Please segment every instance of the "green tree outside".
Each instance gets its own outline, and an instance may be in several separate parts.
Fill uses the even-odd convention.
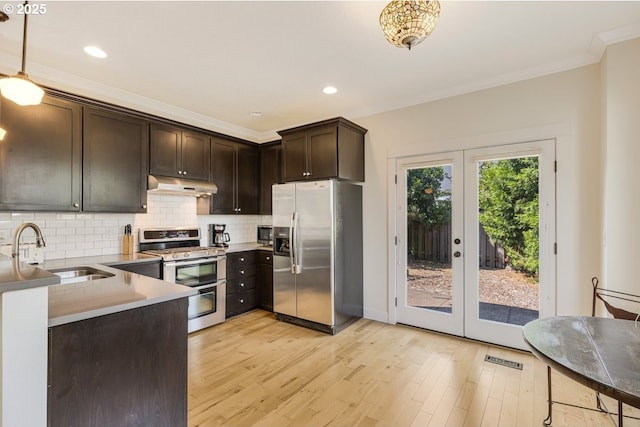
[[[447,173],[444,166],[438,166],[416,169],[411,169],[407,171],[407,210],[408,220],[423,223],[429,226],[447,224],[450,222],[451,209],[451,190],[442,188],[443,181],[452,179]]]
[[[479,221],[492,241],[504,247],[508,262],[514,269],[524,272],[530,275],[537,276],[539,272],[539,214],[539,170],[537,157],[519,158],[484,162],[480,164],[479,177]]]

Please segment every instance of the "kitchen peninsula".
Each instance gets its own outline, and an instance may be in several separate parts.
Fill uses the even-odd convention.
[[[6,258],[0,259],[0,287],[2,302],[2,426],[121,425],[186,426],[187,342],[187,298],[195,293],[192,289],[107,266],[124,262],[120,256],[49,261],[38,268]],[[58,276],[46,270],[67,271],[81,268],[99,272],[98,279],[61,284]],[[147,262],[148,257],[128,256],[126,263]]]

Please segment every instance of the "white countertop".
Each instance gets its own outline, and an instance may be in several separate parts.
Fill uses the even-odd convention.
[[[14,291],[50,285],[59,283],[59,278],[56,276],[35,266],[20,262],[16,259],[0,255],[0,292]]]
[[[253,250],[258,250],[273,251],[273,246],[264,246],[260,244],[253,242],[248,243],[242,243],[230,244],[228,248],[225,248],[225,252],[230,253],[246,251]]]
[[[196,295],[197,291],[192,288],[113,268],[102,264],[82,263],[74,263],[74,261],[64,260],[67,264],[63,267],[89,267],[115,275],[111,277],[90,281],[49,286],[49,327],[132,309],[190,296]],[[59,266],[53,267],[47,261],[46,268],[60,268]]]

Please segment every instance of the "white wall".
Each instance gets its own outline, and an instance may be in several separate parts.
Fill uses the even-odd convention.
[[[34,222],[41,228],[46,242],[45,259],[54,259],[115,254],[121,253],[121,238],[126,224],[131,224],[134,233],[134,249],[138,253],[138,238],[137,229],[142,228],[165,227],[200,227],[203,238],[200,244],[207,245],[206,235],[207,225],[211,223],[223,223],[228,225],[227,229],[231,238],[231,243],[256,242],[256,225],[271,224],[271,216],[247,215],[197,215],[196,197],[150,193],[148,197],[146,214],[75,213],[23,212],[0,212],[0,245],[11,244],[15,229],[23,222]],[[25,243],[35,241],[32,231],[28,228],[23,234]]]
[[[590,277],[601,274],[602,186],[602,151],[600,122],[601,102],[599,65],[594,65],[578,69],[358,119],[355,121],[369,130],[366,139],[366,181],[364,185],[364,203],[365,317],[384,321],[388,319],[387,253],[389,245],[387,238],[388,158],[471,148],[555,137],[558,164],[557,183],[557,314],[590,314]]]
[[[602,62],[604,80],[604,106],[606,110],[604,135],[606,142],[605,195],[605,228],[606,242],[604,255],[606,270],[603,285],[612,289],[625,291],[636,294],[640,293],[637,265],[640,255],[640,194],[639,190],[640,184],[640,39],[634,40],[609,46]]]

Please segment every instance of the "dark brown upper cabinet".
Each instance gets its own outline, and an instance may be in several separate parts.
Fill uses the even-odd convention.
[[[0,96],[0,127],[7,131],[4,140],[0,142],[0,210],[57,211],[79,211],[81,200],[81,164],[82,158],[81,143],[81,107],[73,102],[45,96],[41,104],[33,106],[20,106]]]
[[[211,137],[211,171],[212,181],[218,186],[218,192],[210,197],[200,198],[198,202],[198,214],[259,214],[259,154],[257,148],[222,138]]]
[[[364,182],[364,136],[367,130],[343,118],[332,119],[278,132],[282,137],[283,174],[282,178],[283,182],[335,178],[359,182]]]
[[[142,213],[146,212],[147,194],[147,175],[149,156],[149,123],[141,118],[85,107],[83,113],[83,210],[93,212],[125,212]]]
[[[150,162],[150,174],[197,180],[210,181],[210,140],[208,136],[174,127],[153,123],[151,127]]]
[[[259,213],[263,215],[272,215],[272,185],[281,182],[282,161],[281,150],[281,141],[261,145],[259,149],[260,155],[260,204]]]

